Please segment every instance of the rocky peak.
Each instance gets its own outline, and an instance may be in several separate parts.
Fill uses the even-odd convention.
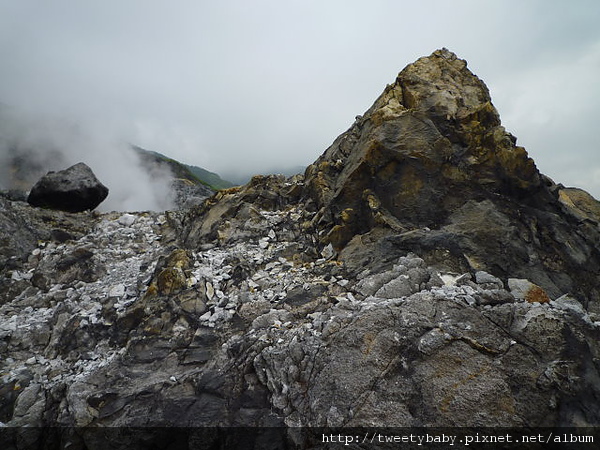
[[[446,49],[442,49],[407,66],[399,75],[394,85],[395,89],[400,90],[406,108],[423,114],[434,123],[440,134],[449,140],[452,145],[450,154],[443,154],[449,161],[444,169],[450,173],[445,173],[449,179],[462,178],[471,182],[475,181],[503,193],[513,194],[523,190],[525,195],[540,184],[540,178],[533,162],[522,147],[516,146],[516,139],[501,126],[500,116],[492,103],[488,88],[482,81],[467,68],[467,63]],[[479,170],[478,177],[469,174],[470,169]]]
[[[525,198],[538,190],[541,184],[540,174],[524,149],[516,145],[516,139],[501,126],[499,116],[491,101],[488,89],[483,82],[468,70],[467,63],[443,48],[403,69],[393,84],[388,85],[372,107],[335,141],[306,173],[311,196],[319,207],[334,214],[330,219],[340,226],[329,237],[334,246],[341,247],[355,234],[381,224],[398,227],[398,220],[418,226],[438,227],[447,217],[449,213],[469,198],[483,198],[498,194],[505,194],[515,198]],[[344,217],[357,215],[367,217],[360,226],[350,224]]]
[[[589,244],[597,239],[598,229],[594,226],[583,234],[575,223],[580,220],[559,199],[559,187],[540,173],[524,148],[516,146],[516,138],[505,130],[484,83],[467,68],[467,63],[448,50],[442,49],[407,66],[385,90],[363,116],[359,116],[349,130],[342,134],[305,173],[306,198],[317,212],[314,221],[323,247],[330,244],[344,255],[352,252],[358,236],[365,242],[368,235],[384,235],[404,250],[414,251],[427,258],[430,263],[444,265],[456,271],[487,270],[505,279],[515,275],[530,277],[556,295],[586,284],[586,297],[592,289],[598,299],[593,274],[600,262],[597,248]],[[585,282],[577,284],[574,280],[583,269]],[[575,255],[572,248],[581,248],[583,252]]]

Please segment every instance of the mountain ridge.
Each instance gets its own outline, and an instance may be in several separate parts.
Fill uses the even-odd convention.
[[[214,191],[228,188],[234,186],[234,184],[221,178],[218,174],[197,166],[182,163],[170,157],[158,152],[145,149],[132,144],[132,148],[143,158],[147,159],[151,157],[152,162],[157,163],[164,162],[170,167],[176,178],[186,179],[194,183],[200,183],[210,188]]]

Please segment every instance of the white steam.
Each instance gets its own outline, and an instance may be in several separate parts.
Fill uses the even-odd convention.
[[[98,211],[160,211],[170,209],[174,206],[173,191],[171,185],[173,177],[169,169],[162,166],[144,167],[139,156],[114,128],[99,123],[82,125],[63,120],[24,113],[3,107],[0,111],[0,189],[14,189],[29,190],[40,177],[49,171],[61,170],[82,161],[89,166],[101,182],[109,188],[109,194],[106,200],[98,206]]]

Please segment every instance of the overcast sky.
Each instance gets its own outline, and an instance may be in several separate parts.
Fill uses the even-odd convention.
[[[470,69],[486,82],[505,126],[524,145],[541,170],[560,183],[582,187],[600,199],[600,158],[597,131],[600,109],[600,2],[596,0],[457,0],[449,1],[355,0],[52,0],[0,0],[0,102],[13,107],[72,121],[114,141],[131,142],[228,176],[236,171],[257,173],[309,164],[369,106],[405,65],[444,46],[468,61]],[[94,159],[102,159],[102,145],[79,150],[96,152]]]

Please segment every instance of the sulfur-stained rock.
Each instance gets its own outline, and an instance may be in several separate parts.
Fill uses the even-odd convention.
[[[508,287],[511,293],[516,299],[532,303],[547,303],[551,301],[546,292],[539,286],[525,279],[508,278]]]
[[[167,267],[158,274],[157,281],[158,292],[163,295],[169,295],[178,292],[186,287],[186,278],[184,273],[179,267]]]
[[[306,172],[306,183],[310,194],[319,207],[342,212],[348,210],[356,211],[362,220],[351,225],[342,219],[343,226],[352,228],[352,235],[390,221],[386,216],[397,219],[404,225],[436,226],[442,223],[449,212],[467,197],[495,193],[518,197],[534,193],[541,185],[540,176],[533,162],[522,148],[516,147],[514,138],[501,127],[498,113],[492,105],[488,90],[484,83],[467,69],[466,63],[444,48],[406,67],[361,118],[329,148]],[[345,245],[347,240],[337,240],[333,243],[338,247]]]
[[[600,223],[600,202],[592,197],[590,194],[581,189],[575,188],[567,188],[561,187],[559,190],[559,201],[570,210],[572,214],[580,218],[580,220],[587,220],[596,224]]]
[[[165,262],[166,267],[177,268],[184,270],[189,268],[190,264],[190,259],[186,251],[182,249],[176,249],[168,256]]]
[[[600,296],[596,275],[600,270],[600,229],[597,225],[597,201],[575,190],[562,189],[540,173],[523,148],[516,145],[516,138],[504,129],[485,84],[467,68],[466,62],[443,48],[407,66],[364,114],[323,153],[305,172],[305,194],[318,212],[312,223],[318,228],[321,245],[331,244],[340,255],[349,255],[342,250],[358,236],[364,241],[376,241],[383,234],[388,234],[400,251],[418,253],[431,264],[444,265],[453,270],[485,271],[499,279],[498,287],[510,277],[527,277],[554,298],[574,290],[600,304]],[[578,220],[577,231],[573,233],[573,220]],[[367,238],[370,233],[379,237]]]

